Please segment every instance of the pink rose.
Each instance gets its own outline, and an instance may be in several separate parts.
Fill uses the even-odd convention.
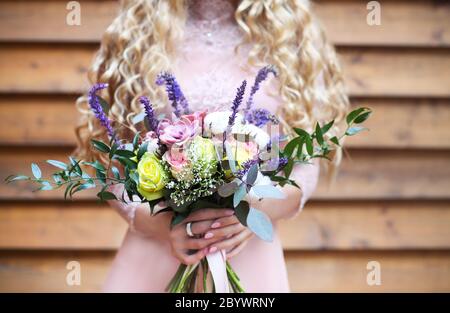
[[[203,128],[203,120],[207,113],[207,111],[197,111],[193,113],[188,115],[183,115],[182,117],[186,118],[193,123],[196,128],[200,130]]]
[[[169,146],[171,146],[175,144],[179,146],[186,144],[188,140],[192,139],[196,134],[198,130],[198,126],[189,119],[190,118],[182,117],[179,120],[171,121],[166,119],[159,122],[158,129],[159,137],[161,142]]]
[[[170,166],[171,171],[175,178],[176,176],[177,178],[177,174],[181,172],[185,167],[189,165],[189,162],[185,152],[181,147],[172,146],[164,155],[163,158]]]

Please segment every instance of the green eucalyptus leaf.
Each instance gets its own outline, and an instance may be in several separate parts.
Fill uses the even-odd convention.
[[[247,224],[248,228],[254,232],[259,238],[270,243],[273,239],[273,227],[269,217],[261,211],[250,207],[247,219]]]
[[[31,166],[32,171],[33,175],[36,179],[41,179],[42,175],[42,173],[38,165],[34,163],[32,163]]]
[[[253,164],[250,168],[247,173],[246,183],[249,185],[251,185],[256,181],[258,174],[258,166],[257,164]]]
[[[352,127],[350,127],[346,132],[345,134],[349,136],[352,136],[364,130],[367,130],[367,128],[356,126]]]
[[[237,207],[235,208],[235,212],[236,216],[242,225],[247,226],[247,218],[250,210],[249,203],[245,201],[241,201]]]
[[[239,186],[237,182],[235,181],[233,181],[229,183],[226,183],[218,187],[218,193],[221,197],[225,198],[230,196],[233,195],[238,188]]]
[[[251,189],[257,197],[262,198],[284,199],[285,199],[285,195],[284,194],[281,190],[276,187],[272,185],[256,185],[251,188]]]
[[[245,184],[241,184],[238,188],[234,194],[233,199],[233,206],[235,207],[239,206],[238,205],[246,195],[247,193],[246,186]]]

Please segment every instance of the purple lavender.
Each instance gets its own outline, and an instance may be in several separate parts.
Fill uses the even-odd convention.
[[[105,127],[110,138],[114,138],[114,140],[117,144],[118,141],[116,137],[110,121],[103,110],[97,95],[96,94],[98,91],[107,88],[109,84],[103,83],[96,83],[90,90],[88,94],[88,102],[97,119],[98,119],[103,127]]]
[[[158,122],[154,115],[154,112],[153,107],[152,107],[148,98],[144,96],[141,96],[139,100],[144,107],[146,114],[147,119],[150,130],[155,132],[156,134],[157,130]]]
[[[231,107],[232,112],[229,118],[227,132],[229,132],[229,131],[234,124],[239,107],[241,105],[245,92],[247,82],[244,80],[241,85],[237,90],[237,93],[232,105],[232,109]]]
[[[245,161],[242,165],[242,167],[238,172],[237,170],[236,176],[240,178],[244,177],[245,175],[254,164],[259,164],[259,158],[256,158]]]
[[[258,127],[261,127],[265,125],[270,122],[275,123],[273,124],[278,124],[278,121],[276,117],[267,110],[266,109],[258,108],[259,109],[250,110],[246,115],[246,121]]]
[[[161,86],[161,85],[165,84],[169,100],[172,101],[172,106],[175,114],[178,118],[181,114],[185,114],[189,113],[188,103],[184,95],[181,90],[180,86],[173,75],[168,72],[161,72],[157,77],[156,84]]]
[[[260,69],[257,74],[253,85],[251,89],[249,97],[246,104],[246,110],[245,108],[246,116],[251,107],[253,104],[253,99],[255,94],[259,89],[262,82],[267,79],[269,73],[273,73],[274,76],[278,75],[277,74],[274,67],[270,65],[269,65]]]

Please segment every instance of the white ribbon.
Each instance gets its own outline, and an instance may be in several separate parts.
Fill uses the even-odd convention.
[[[229,293],[229,286],[227,273],[226,266],[226,250],[222,250],[207,255],[206,257],[208,262],[209,269],[210,269],[214,284],[216,293]]]

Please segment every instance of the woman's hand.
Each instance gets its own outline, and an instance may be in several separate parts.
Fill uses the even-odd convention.
[[[183,264],[194,264],[202,259],[209,252],[208,246],[219,240],[224,239],[224,235],[220,235],[223,233],[218,233],[211,235],[211,228],[220,227],[221,220],[224,224],[226,218],[231,216],[234,214],[234,210],[222,209],[202,209],[191,214],[182,222],[173,227],[170,231],[169,236],[169,240],[173,255],[179,259]],[[192,233],[197,237],[189,237],[186,231],[186,224],[191,222],[191,227]],[[195,253],[191,253],[194,249]]]
[[[240,252],[241,252],[251,238],[253,237],[254,233],[246,227],[242,225],[236,216],[232,214],[232,216],[223,217],[216,220],[211,224],[211,229],[206,232],[204,236],[205,239],[218,238],[222,238],[224,239],[217,240],[209,246],[207,253],[213,253],[220,250],[225,250],[227,253],[227,260],[235,256]]]

